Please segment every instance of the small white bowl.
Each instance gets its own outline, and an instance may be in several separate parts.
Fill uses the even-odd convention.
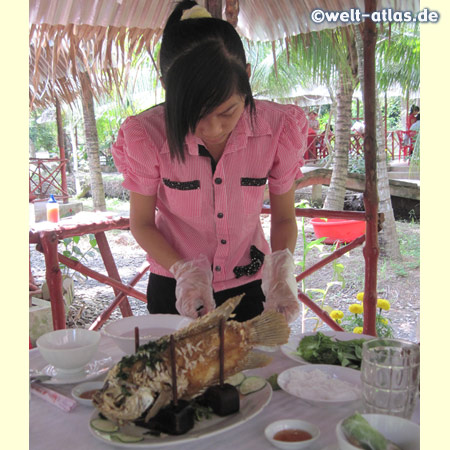
[[[377,430],[387,438],[397,445],[403,450],[420,450],[420,426],[409,420],[400,417],[382,414],[361,414],[368,421],[371,426]],[[336,425],[336,435],[338,440],[339,450],[359,450],[359,448],[349,443],[344,434],[342,426],[343,419]]]
[[[265,435],[268,441],[275,447],[285,450],[295,450],[308,448],[313,442],[317,440],[320,435],[320,429],[315,425],[307,421],[292,419],[284,419],[272,423],[265,428]],[[308,432],[312,435],[312,438],[304,441],[290,442],[276,440],[273,438],[276,433],[283,430],[287,430],[289,429],[302,430]]]
[[[133,316],[127,317],[108,323],[102,330],[103,334],[113,339],[116,344],[121,350],[127,354],[133,354],[135,351],[135,342],[134,331],[135,327],[139,327],[139,340],[140,346],[149,342],[149,341],[158,339],[163,336],[171,334],[180,329],[185,327],[193,321],[190,318],[178,315],[164,314],[146,314],[139,316]]]
[[[101,336],[100,332],[79,328],[75,329],[65,329],[53,331],[40,336],[36,341],[36,345],[44,359],[50,364],[54,366],[58,374],[65,375],[73,374],[82,371],[84,366],[91,360],[97,350]]]
[[[81,404],[87,406],[93,407],[92,399],[88,399],[80,397],[81,394],[88,391],[101,389],[105,383],[101,381],[93,381],[89,382],[82,383],[76,386],[72,389],[71,393],[74,399]]]

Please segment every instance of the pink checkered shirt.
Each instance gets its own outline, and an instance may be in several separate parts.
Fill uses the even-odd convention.
[[[270,248],[264,236],[260,220],[260,216],[266,181],[272,194],[283,194],[291,188],[294,180],[302,176],[300,169],[306,147],[308,122],[302,109],[292,105],[282,105],[264,101],[256,101],[256,119],[252,125],[249,113],[245,110],[228,140],[224,151],[213,174],[210,158],[199,155],[199,145],[204,145],[200,139],[191,134],[186,137],[186,162],[182,163],[171,159],[165,133],[164,106],[156,106],[136,116],[127,118],[121,127],[117,140],[112,148],[115,164],[124,177],[123,185],[126,189],[144,195],[157,196],[156,226],[178,253],[185,259],[192,259],[201,254],[205,254],[211,263],[213,271],[213,288],[216,292],[244,284],[261,278],[261,270],[237,276],[234,268],[251,264],[250,249],[252,245],[265,254],[270,253]],[[169,277],[173,275],[149,257],[151,272]]]

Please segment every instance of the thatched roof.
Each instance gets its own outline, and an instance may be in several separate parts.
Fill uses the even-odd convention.
[[[115,84],[125,83],[133,55],[148,51],[151,55],[155,45],[161,37],[163,27],[174,5],[174,0],[29,0],[30,31],[30,106],[47,106],[53,104],[55,96],[69,104],[78,94],[80,72],[88,72],[93,92],[97,94]],[[318,8],[328,11],[349,11],[351,7],[364,11],[364,0],[239,0],[240,9],[237,30],[242,36],[255,41],[272,41],[299,34],[339,26],[343,23],[329,23],[315,24],[310,17],[311,11]],[[418,9],[420,1],[380,0],[379,9],[386,7],[405,10]],[[205,5],[206,0],[198,0],[199,4]],[[225,8],[222,15],[225,19]],[[223,8],[227,0],[223,0]]]

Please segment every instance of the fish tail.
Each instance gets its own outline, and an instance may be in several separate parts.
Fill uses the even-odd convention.
[[[251,345],[255,345],[274,346],[287,344],[290,332],[290,328],[285,318],[281,313],[273,311],[267,311],[247,322],[249,326],[249,340]]]

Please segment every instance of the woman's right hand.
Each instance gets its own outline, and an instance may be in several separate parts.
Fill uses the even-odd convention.
[[[176,297],[176,308],[180,314],[194,319],[204,315],[213,310],[216,306],[213,298],[211,265],[204,255],[200,255],[198,258],[188,261],[181,260],[172,265],[169,270],[174,276],[176,280],[176,287],[175,291]]]

